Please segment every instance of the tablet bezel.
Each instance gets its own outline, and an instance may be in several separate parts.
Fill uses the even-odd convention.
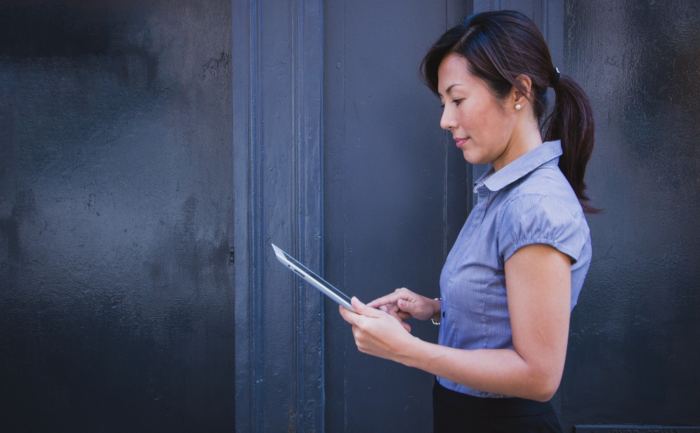
[[[312,271],[292,256],[274,244],[271,245],[279,262],[284,265],[290,270],[307,282],[316,288],[322,293],[327,296],[335,302],[347,309],[353,311],[351,304],[351,298],[340,290]]]

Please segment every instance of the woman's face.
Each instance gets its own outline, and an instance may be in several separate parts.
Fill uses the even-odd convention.
[[[441,127],[451,132],[457,147],[462,151],[464,159],[473,164],[481,164],[490,163],[499,169],[499,160],[504,158],[511,139],[516,120],[512,107],[507,107],[508,102],[498,99],[489,88],[486,82],[472,74],[469,70],[466,58],[460,55],[452,53],[443,59],[438,70],[438,91],[444,107],[440,123]]]

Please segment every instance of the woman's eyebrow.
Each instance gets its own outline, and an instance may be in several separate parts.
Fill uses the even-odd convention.
[[[460,83],[454,83],[447,87],[447,89],[445,91],[446,94],[449,94],[453,87],[460,85],[463,85]],[[440,94],[441,96],[443,95],[441,94]]]

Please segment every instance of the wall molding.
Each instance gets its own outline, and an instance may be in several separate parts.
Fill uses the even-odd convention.
[[[274,241],[314,269],[323,270],[323,154],[322,149],[323,9],[321,0],[290,0],[285,8],[268,8],[258,0],[232,1],[233,20],[232,39],[233,79],[234,229],[235,315],[236,397],[235,414],[237,431],[254,432],[267,431],[268,421],[277,426],[284,416],[290,431],[322,432],[324,428],[323,300],[318,292],[308,288],[278,265],[268,245]],[[291,98],[276,98],[268,93],[270,75],[278,75],[282,83],[290,83]],[[279,342],[269,336],[290,335],[289,341]],[[286,134],[289,124],[288,142],[280,143],[277,137]],[[291,352],[285,362],[280,362],[278,354]],[[281,343],[290,350],[280,350]]]

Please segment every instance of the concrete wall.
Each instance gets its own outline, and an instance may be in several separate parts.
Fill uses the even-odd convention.
[[[562,417],[571,424],[632,424],[700,425],[700,298],[700,229],[697,222],[700,211],[700,154],[698,145],[700,102],[700,4],[694,1],[566,1],[564,73],[574,76],[589,93],[597,123],[596,146],[587,176],[593,203],[605,211],[589,218],[594,250],[590,273],[573,319],[567,368],[560,393]]]
[[[105,2],[45,1],[4,1],[0,7],[0,329],[0,432],[232,431],[233,422],[233,316],[232,269],[228,262],[232,219],[230,5],[228,1]]]
[[[0,395],[2,431],[314,431],[428,431],[431,420],[429,375],[359,354],[334,305],[300,283],[275,262],[268,243],[275,240],[344,289],[366,300],[403,284],[437,297],[438,272],[471,203],[468,186],[472,175],[438,127],[439,103],[418,81],[417,63],[436,36],[471,10],[517,6],[541,23],[563,73],[575,77],[590,94],[597,122],[597,146],[587,174],[591,198],[605,212],[590,217],[595,259],[574,315],[565,376],[555,402],[566,431],[592,424],[699,425],[700,381],[698,255],[698,151],[700,12],[695,2],[511,1],[440,2],[299,1],[295,2],[220,1],[88,2],[4,1],[0,8]],[[428,340],[437,334],[431,325],[416,326],[415,332]]]

